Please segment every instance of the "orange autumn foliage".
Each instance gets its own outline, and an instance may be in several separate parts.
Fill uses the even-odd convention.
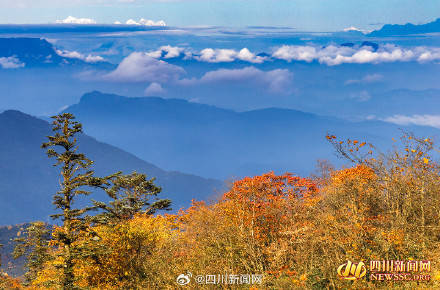
[[[272,172],[235,181],[219,200],[210,204],[194,201],[191,207],[174,215],[139,215],[111,226],[90,226],[90,231],[96,232],[99,238],[90,240],[86,234],[80,242],[88,245],[92,255],[78,262],[75,269],[77,286],[90,289],[177,289],[176,278],[181,274],[191,273],[192,279],[189,289],[206,286],[196,284],[194,279],[197,275],[220,274],[263,274],[262,285],[220,285],[219,288],[232,289],[385,289],[402,286],[386,283],[379,284],[365,279],[350,281],[337,278],[336,268],[348,260],[355,262],[373,260],[422,259],[432,260],[433,267],[440,261],[440,167],[430,152],[433,142],[429,139],[406,138],[404,149],[387,155],[371,155],[372,147],[361,141],[338,141],[334,135],[329,140],[339,145],[338,149],[356,162],[352,166],[337,170],[328,170],[325,175],[312,179],[286,174],[278,175]],[[33,284],[41,288],[48,287],[50,280],[57,280],[60,272],[55,266],[61,262],[54,259],[49,262]],[[440,289],[440,271],[433,273],[434,280],[422,285],[411,282],[404,284],[408,288]]]
[[[338,186],[343,184],[347,184],[349,183],[354,184],[359,187],[363,187],[371,181],[375,181],[377,178],[377,176],[371,168],[365,165],[361,164],[354,167],[340,170],[333,175],[331,180],[334,186]]]
[[[311,180],[287,174],[277,176],[273,172],[251,178],[247,177],[234,183],[231,189],[224,195],[219,204],[222,210],[229,214],[229,218],[233,220],[238,217],[241,227],[246,227],[250,229],[253,236],[257,239],[276,239],[275,235],[282,229],[285,222],[288,218],[288,209],[300,202],[309,203],[313,201],[317,193],[317,187]]]
[[[186,211],[180,213],[180,225],[181,233],[180,240],[185,242],[182,260],[186,261],[186,267],[195,271],[215,273],[265,273],[267,286],[273,284],[272,280],[282,276],[290,283],[304,284],[304,276],[300,279],[301,274],[293,270],[290,256],[287,250],[290,244],[303,235],[303,226],[307,224],[305,210],[312,207],[318,200],[318,189],[312,180],[295,176],[291,174],[276,175],[272,172],[260,176],[248,177],[234,182],[230,190],[224,194],[218,203],[211,205],[196,203]],[[287,248],[283,254],[279,252],[281,246]]]
[[[18,279],[11,277],[7,274],[0,271],[0,289],[16,290],[20,290],[25,288],[20,282]]]

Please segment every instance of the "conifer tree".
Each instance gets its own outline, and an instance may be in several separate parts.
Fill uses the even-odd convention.
[[[145,174],[134,172],[128,175],[116,174],[111,179],[112,186],[106,188],[106,192],[112,200],[108,203],[94,201],[95,207],[104,210],[93,218],[94,221],[99,224],[107,224],[133,218],[133,216],[137,213],[143,212],[147,214],[153,214],[158,210],[169,209],[171,201],[167,199],[159,199],[155,198],[161,191],[161,188],[154,184],[154,179],[147,179]],[[154,198],[155,200],[150,200]]]
[[[14,249],[13,256],[16,259],[25,255],[27,261],[25,265],[27,271],[25,274],[26,281],[29,283],[36,278],[38,272],[43,269],[44,263],[52,259],[50,252],[49,241],[51,237],[51,227],[43,222],[33,222],[24,229],[20,229],[18,233],[18,238],[13,240],[17,243]]]
[[[53,125],[54,136],[48,136],[49,141],[42,144],[42,148],[47,149],[47,155],[56,160],[55,166],[60,168],[60,189],[53,197],[55,206],[63,212],[51,216],[54,218],[62,218],[62,231],[57,231],[53,239],[59,244],[63,246],[61,253],[63,274],[61,287],[64,289],[73,289],[75,281],[74,271],[75,261],[81,258],[83,250],[75,243],[88,228],[86,218],[83,216],[94,207],[74,208],[73,202],[81,195],[89,195],[91,188],[99,187],[103,188],[107,182],[107,178],[99,178],[94,176],[94,171],[90,169],[94,161],[89,159],[83,154],[78,152],[77,138],[78,134],[82,133],[82,125],[78,122],[73,120],[76,118],[70,113],[65,113],[53,117]]]

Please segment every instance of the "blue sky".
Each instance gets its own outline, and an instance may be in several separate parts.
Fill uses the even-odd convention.
[[[69,16],[94,19],[97,23],[112,23],[116,21],[124,22],[129,19],[141,19],[163,20],[170,26],[189,26],[208,25],[231,26],[241,27],[251,25],[274,26],[287,26],[308,31],[336,31],[351,26],[369,30],[379,27],[386,23],[395,23],[400,24],[410,22],[418,24],[432,21],[440,16],[440,1],[436,0],[340,0],[0,0],[0,23],[14,23],[18,24],[41,23],[53,23],[57,20],[64,19]]]

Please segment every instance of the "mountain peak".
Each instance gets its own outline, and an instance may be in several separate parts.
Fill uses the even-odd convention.
[[[18,110],[10,109],[8,110],[6,110],[1,113],[1,115],[9,116],[13,116],[26,115],[26,114]]]
[[[187,108],[203,108],[207,110],[214,110],[220,112],[234,113],[234,111],[226,109],[219,108],[215,106],[207,104],[195,103],[184,99],[176,98],[148,97],[129,97],[106,93],[98,91],[93,91],[83,95],[78,104],[72,106],[65,110],[66,111],[79,105],[94,106],[110,105],[114,106],[115,104],[131,106],[131,109],[138,109],[143,106],[151,107],[152,106],[166,107],[172,110]],[[112,108],[115,109],[122,109],[120,108]]]
[[[110,101],[112,102],[119,101],[124,99],[126,98],[115,94],[109,94],[98,91],[91,91],[93,92],[86,93],[81,97],[80,102],[81,103],[100,102]]]
[[[18,110],[12,109],[8,109],[1,113],[0,112],[0,117],[6,119],[12,120],[23,119],[21,120],[28,119],[37,119],[37,118],[22,112]]]
[[[403,25],[393,24],[388,24],[384,25],[381,29],[373,31],[368,35],[376,37],[384,36],[403,35],[420,34],[440,32],[440,18],[438,18],[431,22],[424,24],[416,25],[411,23],[407,23]]]
[[[14,56],[27,66],[39,66],[56,65],[61,63],[63,59],[57,54],[55,49],[52,44],[45,39],[41,38],[0,38],[0,57],[10,57]]]

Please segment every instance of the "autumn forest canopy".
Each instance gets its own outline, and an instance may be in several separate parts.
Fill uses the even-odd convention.
[[[21,277],[12,277],[5,273],[0,275],[0,289],[175,289],[179,287],[203,287],[202,283],[216,281],[218,287],[228,288],[295,289],[384,288],[401,287],[433,289],[440,286],[440,271],[435,267],[440,259],[440,165],[435,159],[437,148],[432,139],[404,132],[391,151],[385,153],[363,140],[343,140],[329,133],[326,137],[339,156],[351,162],[350,166],[336,169],[327,161],[319,161],[317,173],[306,178],[289,173],[279,175],[272,172],[234,181],[217,201],[210,203],[193,200],[192,206],[175,213],[167,212],[173,200],[156,198],[161,188],[155,185],[155,179],[138,172],[127,173],[117,172],[108,176],[96,176],[93,170],[93,161],[83,154],[77,136],[82,133],[82,126],[73,115],[65,113],[53,117],[53,133],[42,146],[59,170],[60,190],[52,195],[57,211],[53,213],[54,223],[36,221],[22,228],[15,239],[14,257],[26,257],[25,274]],[[432,269],[430,281],[415,281],[395,282],[373,281],[368,275],[361,279],[347,280],[337,276],[336,268],[347,261],[367,263],[372,260],[430,260]],[[81,195],[89,196],[90,204],[81,208],[75,203]],[[94,200],[96,190],[104,191],[108,197],[107,202]]]
[[[329,1],[151,0],[0,0],[0,289],[36,289],[90,290],[113,289],[317,289],[440,289],[440,52],[439,0],[372,1],[348,0]]]

